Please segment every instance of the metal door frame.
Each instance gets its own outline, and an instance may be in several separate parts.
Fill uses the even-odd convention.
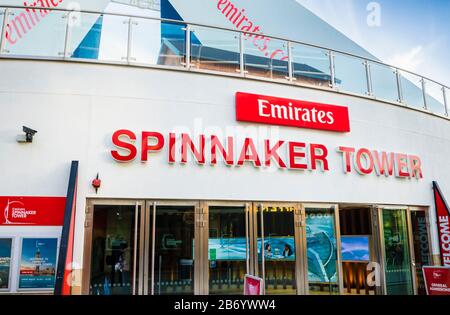
[[[424,214],[427,232],[427,237],[429,250],[428,257],[429,261],[432,262],[432,246],[430,230],[429,211],[428,207],[408,207],[407,213],[408,229],[408,233],[410,252],[410,256],[413,279],[414,295],[418,295],[419,280],[417,276],[416,269],[415,253],[414,242],[414,238],[412,226],[411,213],[414,212],[424,212]]]
[[[154,295],[155,281],[155,244],[156,240],[155,236],[156,230],[156,211],[158,206],[173,206],[194,207],[194,247],[199,250],[195,250],[193,259],[194,261],[194,294],[196,295],[201,294],[202,285],[201,272],[201,259],[203,252],[201,238],[201,233],[200,229],[204,227],[205,224],[201,206],[202,202],[189,200],[184,201],[176,200],[159,200],[145,199],[146,206],[145,225],[146,225],[145,242],[145,248],[142,257],[144,263],[142,276],[143,288],[142,294],[149,295],[147,294]],[[152,235],[150,243],[150,235]],[[151,276],[149,278],[149,270]]]
[[[140,294],[141,286],[141,277],[142,275],[140,271],[142,267],[141,260],[143,245],[143,240],[142,235],[143,231],[141,223],[144,216],[144,201],[140,199],[126,200],[128,199],[87,199],[86,202],[84,228],[85,226],[84,237],[83,268],[82,275],[81,291],[83,295],[89,295],[89,291],[91,276],[92,241],[94,212],[94,207],[99,205],[108,206],[135,206],[135,231],[133,249],[134,247],[133,260],[133,271],[132,294]],[[137,257],[137,251],[139,245],[139,249],[140,257]],[[137,262],[139,258],[139,270],[137,270]],[[139,227],[140,236],[136,235]],[[141,214],[140,217],[140,222],[138,221],[139,213]]]
[[[414,259],[412,259],[413,251],[411,247],[411,232],[410,211],[408,206],[397,205],[376,205],[378,220],[378,231],[379,235],[378,239],[380,252],[379,251],[380,257],[381,272],[382,274],[381,278],[382,282],[382,294],[387,296],[387,291],[385,257],[385,244],[383,222],[383,210],[401,210],[405,212],[406,220],[406,231],[408,239],[407,242],[410,258],[410,269],[411,277],[413,288],[413,295],[415,295],[417,291],[417,284],[415,280],[415,268],[413,264]]]
[[[295,274],[297,290],[296,294],[299,295],[305,294],[307,274],[305,276],[305,269],[307,273],[307,268],[305,268],[306,255],[306,239],[305,222],[304,209],[301,203],[295,202],[254,202],[252,206],[252,212],[250,216],[251,220],[251,225],[253,232],[251,243],[253,247],[253,251],[251,251],[251,264],[253,267],[253,274],[257,275],[264,280],[263,295],[266,291],[265,280],[265,267],[264,250],[263,246],[264,242],[264,212],[261,208],[268,207],[293,207],[293,214],[292,218],[294,226],[294,239],[296,260],[295,261]],[[261,272],[259,269],[258,250],[257,246],[258,240],[258,227],[261,226],[261,241],[261,255],[262,259],[261,264],[262,268]],[[260,216],[258,218],[258,212],[260,212]]]
[[[246,261],[246,273],[251,274],[252,271],[250,267],[251,265],[250,261],[252,252],[251,249],[252,244],[250,234],[250,220],[251,204],[250,202],[218,201],[201,201],[201,207],[202,219],[205,223],[199,234],[199,242],[202,247],[203,256],[199,257],[201,269],[201,273],[200,278],[202,283],[200,291],[202,295],[209,295],[209,270],[208,251],[209,229],[209,207],[228,207],[232,208],[241,207],[245,208],[246,247],[247,256]]]

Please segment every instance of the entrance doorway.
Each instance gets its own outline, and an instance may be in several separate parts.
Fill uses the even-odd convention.
[[[86,208],[84,268],[82,289],[84,294],[105,295],[121,294],[160,295],[181,295],[200,294],[241,295],[244,291],[244,278],[246,274],[261,277],[264,284],[263,293],[268,295],[281,294],[423,294],[424,288],[421,270],[422,266],[431,264],[428,215],[425,208],[400,207],[358,206],[327,204],[315,204],[263,202],[168,201],[148,200],[90,200]],[[379,273],[377,288],[366,286],[368,263],[373,263]]]
[[[302,225],[302,212],[300,204],[280,203],[226,203],[208,202],[204,204],[207,224],[205,230],[204,245],[208,254],[203,257],[206,272],[204,276],[205,294],[243,294],[244,274],[251,274],[261,277],[264,281],[263,294],[300,294],[304,292],[303,259],[304,255],[301,250],[304,233]]]

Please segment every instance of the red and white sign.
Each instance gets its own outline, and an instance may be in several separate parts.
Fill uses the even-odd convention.
[[[433,181],[433,186],[435,201],[439,239],[441,256],[442,264],[444,266],[450,267],[450,210],[447,204],[437,183]]]
[[[236,119],[239,121],[260,123],[265,124],[286,126],[342,132],[349,132],[350,128],[348,108],[344,106],[340,106],[275,97],[237,92],[236,95]]]
[[[425,282],[427,293],[429,295],[450,295],[450,267],[423,267],[423,271]]]
[[[7,197],[0,197],[0,225],[17,226],[62,226],[64,219],[65,197],[18,197],[11,196]]]
[[[244,282],[244,295],[262,295],[263,291],[262,292],[263,286],[263,279],[261,278],[249,275],[245,275]]]

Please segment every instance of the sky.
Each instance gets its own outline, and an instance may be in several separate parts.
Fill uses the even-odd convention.
[[[359,0],[296,0],[298,2],[384,62],[415,72],[450,86],[450,1],[446,0],[381,0],[377,1]]]

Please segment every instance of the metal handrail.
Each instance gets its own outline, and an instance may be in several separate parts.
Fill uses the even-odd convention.
[[[366,73],[368,84],[368,91],[367,95],[360,95],[364,97],[374,97],[371,92],[371,85],[370,63],[374,63],[391,69],[397,74],[401,72],[410,74],[418,78],[423,82],[428,81],[438,85],[442,88],[445,113],[447,117],[449,114],[449,108],[450,104],[447,104],[447,99],[446,90],[450,90],[450,87],[426,76],[418,74],[406,69],[392,65],[383,62],[372,58],[364,57],[344,51],[328,47],[321,46],[301,41],[289,39],[284,37],[267,35],[266,33],[260,32],[243,31],[238,29],[203,24],[195,22],[185,21],[148,16],[137,14],[124,14],[112,12],[107,12],[91,10],[72,10],[61,8],[51,8],[39,6],[33,6],[32,9],[37,10],[56,11],[81,14],[81,13],[108,16],[114,16],[128,18],[130,25],[128,33],[131,34],[131,25],[130,20],[134,18],[159,21],[163,23],[170,23],[184,25],[186,26],[186,44],[186,68],[190,70],[190,35],[192,26],[232,32],[240,34],[240,56],[241,76],[245,75],[245,66],[243,62],[243,35],[256,35],[286,42],[289,46],[287,50],[288,56],[288,68],[292,67],[292,44],[296,44],[308,47],[319,49],[329,54],[329,59],[331,78],[330,86],[334,91],[336,86],[335,80],[334,55],[339,54],[361,60],[366,65]],[[31,9],[31,7],[12,5],[0,5],[0,14],[4,14],[7,9]],[[5,45],[6,28],[6,16],[0,34],[0,48]],[[402,94],[401,87],[400,76],[396,75],[399,92],[399,103],[403,104],[404,98]],[[127,63],[130,64],[129,47],[131,39],[129,35],[128,40]],[[289,74],[288,83],[292,83],[292,69],[289,69]],[[424,107],[427,108],[426,92],[423,89],[424,99]],[[63,59],[67,60],[68,58],[65,50]],[[0,56],[4,57],[3,50],[0,50]],[[65,48],[67,45],[67,32],[65,39]],[[443,115],[433,113],[439,116]],[[21,56],[13,56],[16,58]]]

